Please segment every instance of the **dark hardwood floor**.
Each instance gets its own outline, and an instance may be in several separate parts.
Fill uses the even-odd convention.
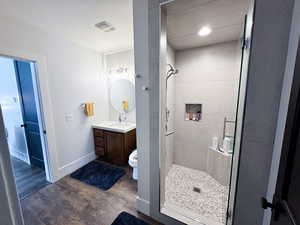
[[[46,179],[46,176],[45,171],[35,166],[33,166],[29,165],[22,161],[14,157],[11,157],[12,166],[13,166],[14,175],[16,183],[18,194],[20,199],[23,199],[34,193],[45,186],[49,184]]]
[[[125,211],[142,219],[152,225],[156,225],[160,224],[147,217],[138,213],[135,208],[136,204],[137,182],[131,178],[131,169],[126,167],[126,173],[112,188],[107,191],[103,191],[99,189],[76,180],[68,176],[53,184],[47,186],[25,199],[21,201],[25,223],[27,225],[110,225],[117,216],[123,211]]]

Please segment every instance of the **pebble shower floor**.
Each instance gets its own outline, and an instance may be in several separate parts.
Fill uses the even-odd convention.
[[[173,206],[177,208],[181,209],[186,212],[189,211],[194,215],[199,216],[199,218],[205,218],[225,225],[226,219],[226,214],[228,199],[229,187],[221,185],[213,178],[205,172],[187,168],[182,166],[176,165],[172,165],[168,174],[166,178],[165,191],[166,189],[164,207]]]

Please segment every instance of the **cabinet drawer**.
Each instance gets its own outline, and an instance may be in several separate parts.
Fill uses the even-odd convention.
[[[94,129],[94,136],[97,137],[103,137],[104,135],[104,131],[99,129]]]
[[[95,152],[97,156],[104,156],[105,155],[105,151],[103,147],[97,147],[96,145],[95,150]]]
[[[105,141],[104,137],[96,136],[94,140],[95,140],[95,145],[101,147],[105,147]]]

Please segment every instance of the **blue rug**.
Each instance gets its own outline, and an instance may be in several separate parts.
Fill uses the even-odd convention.
[[[103,190],[107,190],[111,188],[124,174],[125,176],[125,170],[121,168],[115,167],[105,163],[93,161],[71,174],[71,178],[77,179],[85,183],[96,187]]]
[[[149,224],[134,216],[125,212],[123,212],[118,215],[118,216],[111,225],[149,225]]]

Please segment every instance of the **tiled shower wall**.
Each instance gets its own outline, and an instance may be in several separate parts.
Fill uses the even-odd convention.
[[[175,90],[176,94],[175,117],[175,142],[174,163],[183,166],[190,168],[206,171],[207,167],[207,160],[209,148],[211,144],[212,137],[218,137],[220,145],[222,142],[224,117],[226,117],[230,120],[235,120],[238,91],[238,86],[240,67],[240,50],[238,41],[223,43],[199,48],[187,49],[189,50],[176,51],[176,67],[180,70],[176,77],[176,85]],[[191,121],[185,121],[184,116],[185,103],[197,103],[202,104],[202,117],[199,122]],[[234,125],[227,130],[227,134],[233,135]]]

